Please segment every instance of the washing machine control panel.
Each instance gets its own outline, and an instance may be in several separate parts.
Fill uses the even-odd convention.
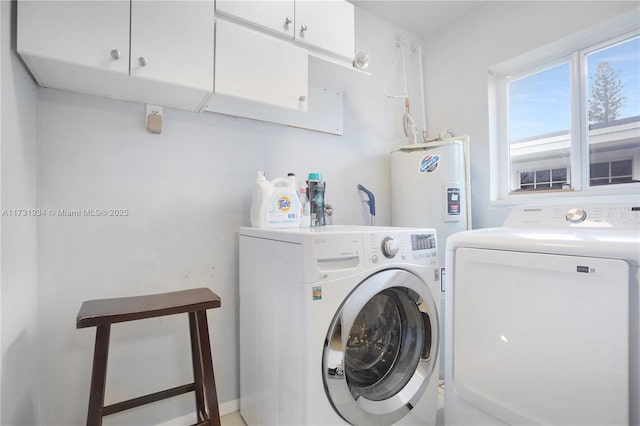
[[[413,231],[398,230],[398,231],[374,233],[366,235],[364,243],[365,249],[365,256],[367,263],[377,265],[395,263],[409,263],[423,265],[437,265],[438,263],[435,230],[427,230]]]
[[[385,237],[382,243],[381,249],[384,256],[388,258],[394,258],[397,254],[399,250],[399,243],[392,237]]]
[[[610,204],[601,204],[544,206],[523,206],[515,207],[509,215],[503,226],[508,227],[557,228],[606,228],[610,230],[640,229],[640,203],[612,203]]]

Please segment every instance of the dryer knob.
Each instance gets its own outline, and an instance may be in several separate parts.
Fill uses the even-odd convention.
[[[571,209],[567,212],[565,217],[568,222],[574,223],[578,223],[582,222],[586,219],[587,215],[587,213],[583,210],[579,208],[574,208],[572,209]]]
[[[392,238],[391,237],[387,237],[383,240],[382,245],[382,251],[385,257],[390,258],[391,258],[395,257],[399,250],[399,246],[397,242]]]

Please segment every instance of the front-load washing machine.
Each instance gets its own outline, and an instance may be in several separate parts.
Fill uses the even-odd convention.
[[[274,230],[242,227],[239,232],[240,368],[240,399],[241,414],[247,425],[435,425],[437,411],[439,323],[437,306],[440,288],[435,230],[385,227],[328,227]]]
[[[451,237],[447,243],[447,305],[445,359],[445,425],[511,425],[530,424],[563,425],[638,425],[640,421],[640,322],[638,312],[640,301],[640,204],[610,204],[579,206],[526,206],[513,209],[503,227],[462,232]]]

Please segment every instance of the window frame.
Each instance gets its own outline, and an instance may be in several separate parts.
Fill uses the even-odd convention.
[[[534,203],[557,203],[571,198],[576,200],[593,201],[593,197],[599,197],[598,201],[635,201],[640,199],[640,182],[626,183],[611,185],[590,186],[589,177],[589,125],[587,111],[587,88],[588,80],[586,64],[587,55],[640,35],[640,26],[634,13],[627,13],[620,17],[573,35],[490,68],[488,81],[490,134],[490,160],[493,165],[490,171],[490,205],[507,206]],[[567,167],[567,180],[571,182],[571,189],[564,190],[511,192],[510,185],[514,172],[511,168],[509,135],[508,131],[509,117],[508,113],[509,83],[567,62],[569,63],[570,117],[570,158]],[[639,165],[640,159],[634,154],[633,165]]]
[[[509,112],[509,85],[513,82],[537,74],[567,63],[569,70],[569,92],[571,93],[573,89],[573,67],[571,55],[565,55],[551,61],[543,63],[526,70],[510,75],[502,77],[500,82],[499,91],[502,95],[498,102],[502,104],[501,125],[501,140],[506,143],[503,165],[506,167],[506,188],[504,188],[507,194],[520,197],[526,193],[516,193],[510,187],[510,178],[514,176],[515,172],[512,168],[510,157],[510,152],[509,123],[510,119]],[[570,127],[573,127],[573,100],[570,96]],[[573,132],[569,129],[570,143],[570,147],[569,158],[572,158],[571,153],[573,150]],[[573,169],[574,164],[567,164],[567,169]]]

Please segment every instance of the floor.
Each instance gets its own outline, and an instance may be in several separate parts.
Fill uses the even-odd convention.
[[[444,425],[444,380],[440,379],[438,382],[438,409],[436,419],[436,426],[440,426]]]
[[[224,426],[245,426],[245,424],[243,420],[240,415],[240,411],[237,411],[221,417],[221,425]]]
[[[240,415],[239,411],[237,411],[221,417],[221,426],[245,426],[244,422]],[[438,405],[438,411],[437,416],[436,425],[441,426],[443,423],[443,415],[444,393],[444,383],[441,379],[439,382]]]

